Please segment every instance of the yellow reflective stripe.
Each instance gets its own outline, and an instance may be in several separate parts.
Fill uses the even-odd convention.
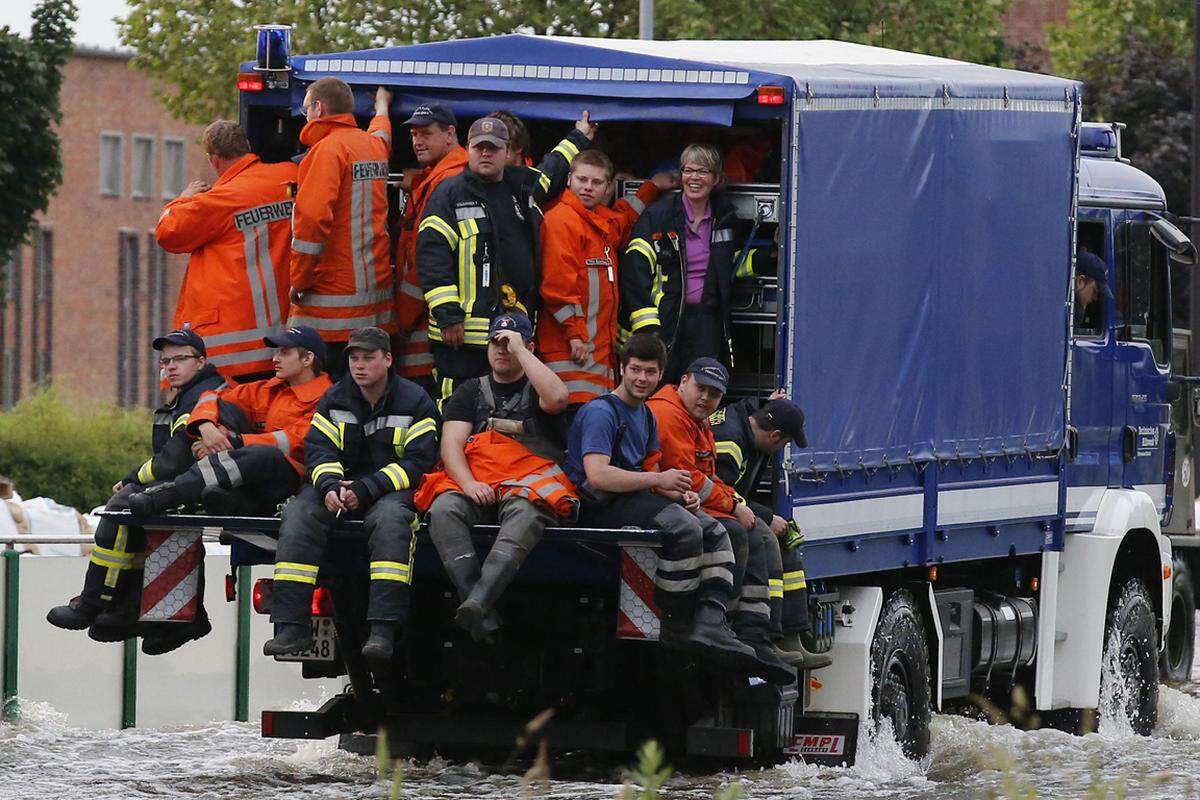
[[[93,550],[90,559],[91,562],[104,567],[118,569],[125,569],[132,566],[133,559],[133,555],[123,553],[96,545]]]
[[[753,265],[753,260],[758,248],[751,248],[748,252],[744,260],[735,273],[735,278],[745,278],[754,276]],[[742,257],[740,252],[735,255],[735,261]]]
[[[409,488],[410,482],[407,474],[403,468],[398,464],[394,462],[383,467],[380,471],[387,476],[397,491]]]
[[[277,562],[274,567],[274,581],[289,581],[315,585],[319,570],[319,566],[293,562]]]
[[[552,151],[560,154],[570,163],[579,152],[579,148],[568,138],[563,138]]]
[[[530,168],[538,174],[538,182],[540,187],[543,192],[548,192],[551,185],[551,179],[541,171],[534,168]],[[573,156],[568,156],[560,150],[563,144],[571,144],[565,140],[558,145],[553,151],[562,153],[569,163],[573,158]]]
[[[782,598],[784,593],[784,583],[782,579],[778,579],[770,578],[768,582],[769,588],[769,597],[773,599],[778,598]]]
[[[474,258],[476,250],[476,237],[480,234],[477,219],[465,219],[459,223],[459,229],[462,235],[461,245],[458,251],[458,281],[463,290],[462,303],[465,312],[469,315],[475,304],[477,298],[476,281]]]
[[[731,456],[734,460],[740,474],[742,470],[744,461],[742,451],[739,445],[733,441],[716,441],[716,450],[717,454],[722,454]]]
[[[458,287],[453,285],[448,285],[434,288],[423,295],[430,310],[446,303],[460,303]]]
[[[344,467],[338,462],[326,462],[316,466],[311,472],[310,477],[313,484],[316,485],[321,477],[328,474],[332,474],[340,478],[344,476]]]
[[[630,315],[630,328],[633,333],[642,328],[649,326],[659,326],[660,324],[658,309],[655,307],[646,307],[633,311]]]
[[[657,266],[657,258],[656,253],[650,243],[642,238],[636,238],[631,241],[627,249],[627,253],[637,252],[643,255],[649,262],[652,267]]]
[[[411,569],[409,564],[391,561],[370,561],[370,580],[387,580],[405,583],[411,583]]]
[[[339,424],[334,423],[320,413],[314,413],[312,420],[312,426],[325,435],[334,445],[339,451],[343,449],[343,442],[342,429]]]
[[[451,249],[457,248],[459,243],[459,238],[453,227],[439,216],[429,215],[422,220],[418,228],[418,233],[422,232],[428,229],[435,230],[445,238]]]
[[[436,422],[431,418],[423,418],[409,428],[404,440],[405,445],[425,434],[436,432],[437,428]]]
[[[404,448],[408,429],[397,427],[393,433],[393,448],[398,458],[403,456]]]
[[[173,434],[181,427],[186,425],[190,418],[190,413],[184,413],[171,423],[170,432]]]
[[[802,569],[797,571],[783,573],[783,585],[784,591],[793,591],[807,588],[805,572]]]
[[[136,476],[139,483],[146,484],[153,482],[155,480],[152,467],[153,458],[149,459],[140,466]]]

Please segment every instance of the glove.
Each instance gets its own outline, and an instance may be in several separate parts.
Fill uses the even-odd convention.
[[[788,532],[783,542],[783,546],[788,550],[793,550],[802,547],[804,543],[804,537],[795,520],[788,521]]]

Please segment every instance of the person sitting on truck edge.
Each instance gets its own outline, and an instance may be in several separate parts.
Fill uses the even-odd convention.
[[[717,477],[736,491],[757,518],[749,535],[761,537],[766,549],[770,597],[770,631],[784,661],[803,670],[817,669],[829,665],[833,660],[826,654],[812,652],[804,639],[811,637],[807,587],[802,558],[803,537],[798,528],[777,514],[769,506],[752,499],[772,457],[793,441],[800,447],[807,447],[802,410],[778,390],[763,405],[755,398],[747,398],[730,404],[712,414],[709,421],[715,443]]]
[[[226,384],[213,365],[207,361],[205,341],[192,330],[180,328],[153,340],[154,349],[161,352],[160,365],[173,397],[154,411],[151,442],[154,455],[113,486],[114,494],[105,506],[108,511],[127,510],[129,496],[156,482],[173,479],[195,462],[185,428],[194,407],[202,395],[220,390]],[[138,526],[120,525],[104,517],[96,527],[95,545],[89,560],[81,594],[64,605],[51,608],[46,620],[57,627],[73,630],[89,629],[89,635],[100,641],[122,641],[128,638],[138,618],[143,574],[145,530]]]
[[[557,462],[562,458],[561,448],[550,436],[551,418],[566,409],[569,393],[563,382],[531,352],[533,329],[527,316],[506,313],[492,321],[488,344],[489,375],[464,381],[443,406],[442,470],[427,476],[416,496],[417,507],[428,512],[429,532],[445,568],[461,599],[454,621],[480,643],[490,642],[501,624],[493,608],[549,524],[576,517],[578,496]],[[472,526],[499,519],[500,531],[481,568],[470,534]]]
[[[1105,262],[1092,252],[1080,250],[1076,256],[1074,312],[1074,329],[1082,331],[1101,331],[1104,326],[1104,298],[1113,299],[1113,294],[1107,280],[1107,272]]]
[[[220,119],[206,126],[201,139],[210,164],[219,177],[211,187],[201,181],[192,181],[179,197],[166,205],[154,232],[157,243],[170,253],[191,253],[178,298],[173,326],[178,329],[190,327],[205,338],[209,349],[208,360],[225,376],[244,382],[269,377],[273,373],[269,356],[261,347],[262,337],[281,330],[288,310],[291,226],[297,167],[291,162],[265,164],[251,151],[245,132],[234,122]]]
[[[468,138],[468,169],[442,182],[431,195],[418,228],[417,270],[430,312],[429,334],[444,403],[460,381],[488,373],[487,348],[490,323],[496,315],[515,310],[530,316],[535,309],[540,278],[540,249],[541,205],[557,196],[565,188],[570,161],[582,150],[588,149],[596,127],[585,110],[572,131],[544,158],[538,168],[504,166],[510,142],[507,127],[498,119],[485,117],[472,124]]]
[[[467,165],[467,151],[458,142],[456,116],[444,105],[428,104],[417,107],[410,118],[402,124],[409,126],[414,154],[423,168],[416,176],[409,188],[401,222],[397,252],[396,304],[399,342],[396,354],[396,371],[402,376],[419,384],[435,396],[434,365],[428,337],[429,313],[416,268],[417,227],[431,193],[445,179],[460,174]]]
[[[655,579],[654,600],[662,612],[660,642],[668,648],[695,650],[736,673],[757,672],[759,665],[754,649],[736,638],[726,622],[726,610],[732,600],[735,560],[725,529],[711,517],[698,513],[700,501],[687,470],[660,468],[661,455],[655,418],[644,403],[658,385],[668,357],[662,341],[651,333],[632,334],[619,351],[620,382],[614,391],[589,402],[580,410],[570,429],[566,471],[580,493],[580,525],[597,528],[621,528],[636,524],[659,530],[662,536]]]
[[[676,384],[687,366],[698,357],[713,356],[728,366],[731,357],[728,350],[732,284],[735,277],[772,273],[776,259],[774,247],[752,248],[743,255],[735,239],[736,210],[731,200],[718,190],[724,185],[721,154],[717,148],[706,144],[687,145],[680,156],[682,192],[665,197],[647,209],[636,224],[620,270],[623,326],[630,331],[658,332],[669,347],[670,357],[664,380]]]
[[[726,530],[735,559],[733,594],[735,601],[729,610],[735,635],[754,649],[760,665],[755,674],[774,683],[787,684],[795,680],[795,674],[772,645],[770,635],[768,556],[762,538],[751,530],[756,526],[754,514],[732,488],[716,474],[715,445],[707,417],[717,408],[728,387],[729,375],[723,364],[712,358],[699,358],[687,367],[678,386],[667,384],[646,402],[653,415],[659,432],[662,467],[683,469],[689,473],[691,490],[699,496],[702,513],[714,518]]]
[[[305,457],[310,481],[284,506],[275,563],[271,614],[276,636],[264,644],[263,653],[270,656],[302,652],[312,647],[311,622],[312,597],[331,529],[342,514],[363,518],[370,558],[368,616],[371,631],[361,653],[375,663],[392,659],[396,629],[408,619],[417,518],[413,503],[413,489],[436,462],[439,418],[433,399],[415,383],[393,374],[389,335],[378,327],[354,330],[347,343],[349,374],[323,393],[305,440]]]
[[[566,384],[570,392],[570,402],[575,408],[611,390],[615,386],[618,301],[617,260],[640,213],[664,191],[673,188],[678,181],[672,173],[661,173],[642,183],[635,197],[618,199],[613,209],[604,204],[612,187],[614,167],[608,156],[597,149],[581,152],[571,163],[567,189],[558,204],[548,211],[542,226],[542,309],[537,326],[538,351],[542,359]]]
[[[300,142],[312,148],[299,165],[293,229],[289,326],[312,326],[327,343],[329,357],[325,361],[333,377],[340,377],[345,371],[344,350],[350,331],[370,323],[392,333],[397,330],[390,240],[387,227],[387,183],[391,142],[391,124],[387,113],[392,95],[381,86],[376,93],[374,115],[366,132],[360,130],[354,116],[354,94],[348,85],[336,77],[321,77],[306,90],[303,107],[308,121],[300,134]]]

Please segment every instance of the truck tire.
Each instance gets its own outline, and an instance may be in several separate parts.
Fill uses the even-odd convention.
[[[1118,590],[1112,602],[1106,627],[1104,653],[1102,661],[1102,714],[1105,700],[1121,704],[1134,732],[1144,736],[1152,732],[1157,720],[1158,682],[1159,678],[1156,627],[1154,608],[1145,584],[1140,578],[1129,578]]]
[[[1173,570],[1171,622],[1165,638],[1165,646],[1162,653],[1160,667],[1160,677],[1165,681],[1181,682],[1190,680],[1193,662],[1195,642],[1195,617],[1196,605],[1190,570],[1186,560],[1177,554],[1173,560]]]
[[[900,590],[891,595],[882,613],[871,644],[872,690],[872,716],[877,730],[887,721],[907,757],[916,759],[925,756],[929,750],[931,709],[930,669],[928,644],[916,604],[908,591]]]

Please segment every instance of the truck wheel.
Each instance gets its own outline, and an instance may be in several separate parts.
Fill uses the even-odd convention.
[[[1186,561],[1178,555],[1173,559],[1173,571],[1171,621],[1160,663],[1160,676],[1163,680],[1179,682],[1189,681],[1192,669],[1195,643],[1195,617],[1196,605],[1190,570]]]
[[[877,729],[889,720],[896,740],[909,758],[920,758],[927,754],[929,748],[931,711],[930,698],[930,670],[928,644],[915,602],[908,591],[900,590],[890,597],[883,611],[871,645],[872,689],[872,716]]]
[[[1148,736],[1157,722],[1158,662],[1156,624],[1152,601],[1144,582],[1138,578],[1130,578],[1123,585],[1113,601],[1106,627],[1104,657],[1102,661],[1101,707],[1119,702],[1135,733]]]

